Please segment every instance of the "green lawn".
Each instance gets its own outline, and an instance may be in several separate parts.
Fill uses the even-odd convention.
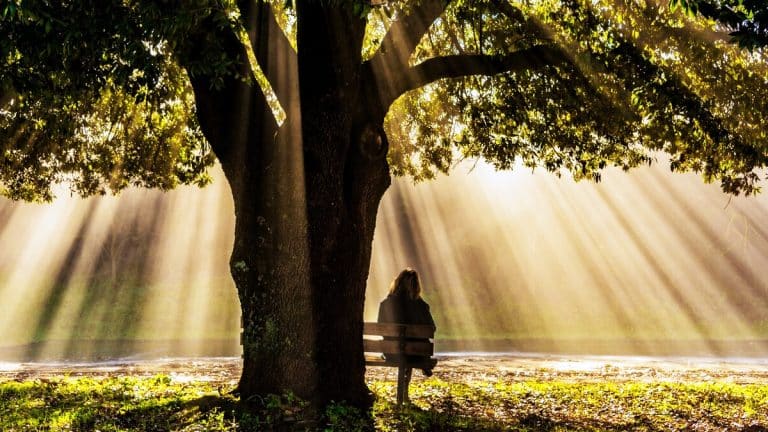
[[[452,383],[434,377],[414,382],[411,387],[412,404],[400,409],[393,404],[394,383],[374,380],[370,385],[377,397],[372,416],[376,430],[389,431],[623,431],[627,430],[646,431],[768,431],[768,385],[744,385],[721,382],[693,383],[647,382],[490,381],[480,380]],[[342,404],[330,406],[322,423],[310,424],[303,420],[303,403],[290,395],[248,401],[247,405],[227,395],[229,388],[218,388],[207,382],[179,382],[164,374],[149,378],[64,378],[54,380],[8,381],[0,383],[0,431],[202,431],[309,430],[365,430],[366,423],[360,413]]]

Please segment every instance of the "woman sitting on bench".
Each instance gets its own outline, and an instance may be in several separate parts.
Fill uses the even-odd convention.
[[[421,298],[421,285],[418,273],[414,269],[406,268],[395,278],[390,287],[389,295],[380,304],[378,318],[379,323],[411,324],[430,325],[435,329],[435,324],[430,312],[429,305]],[[426,359],[421,356],[406,355],[405,362],[416,362]],[[401,359],[400,354],[390,353],[384,353],[385,359],[397,361]],[[412,368],[406,368],[406,385],[410,383]],[[426,377],[432,375],[432,369],[421,369]],[[426,339],[410,338],[407,340],[422,341]]]

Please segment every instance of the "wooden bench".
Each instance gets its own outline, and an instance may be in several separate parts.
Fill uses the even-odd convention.
[[[371,366],[398,367],[397,403],[401,404],[408,399],[408,385],[406,381],[406,372],[407,368],[432,369],[437,365],[437,359],[431,358],[434,352],[433,340],[435,329],[432,325],[411,325],[370,322],[365,322],[363,330],[365,359],[365,364]],[[408,361],[403,357],[397,360],[385,359],[382,353],[393,354],[423,356],[423,359],[416,361]],[[424,340],[408,340],[414,338],[422,339]]]

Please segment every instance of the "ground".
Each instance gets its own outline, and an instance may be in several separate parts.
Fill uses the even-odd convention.
[[[503,356],[462,354],[441,356],[433,377],[426,378],[416,371],[411,387],[412,404],[399,408],[394,404],[396,369],[376,367],[368,369],[367,380],[377,399],[372,413],[377,431],[506,431],[531,432],[620,431],[729,431],[768,432],[768,361],[760,358],[719,360],[696,358],[665,358],[574,356]],[[236,400],[227,395],[240,375],[240,360],[235,358],[172,359],[89,363],[0,363],[0,429],[11,431],[148,431],[189,431],[312,430],[302,418],[301,403],[289,395],[254,400],[256,412],[239,410]],[[361,415],[341,405],[328,408],[325,424],[318,429],[348,431],[360,430]]]
[[[471,355],[467,356],[441,356],[435,372],[436,377],[448,382],[495,381],[501,380],[576,381],[651,382],[655,381],[674,382],[701,382],[716,381],[740,384],[768,384],[768,359],[758,359],[656,358],[638,357],[515,355]],[[191,359],[129,360],[92,363],[0,363],[0,379],[24,380],[68,376],[108,377],[129,376],[154,376],[158,374],[166,374],[177,380],[206,381],[219,385],[235,385],[240,375],[240,360],[233,358],[195,358]],[[391,368],[372,367],[367,370],[368,381],[396,381],[397,369]],[[414,373],[414,383],[423,379],[419,373]]]

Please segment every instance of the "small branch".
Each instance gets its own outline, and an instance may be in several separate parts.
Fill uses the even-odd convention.
[[[454,45],[459,54],[463,55],[467,53],[465,48],[462,44],[457,35],[455,27],[449,27],[446,31],[451,41]],[[435,44],[430,33],[430,48],[434,50]]]
[[[507,0],[491,0],[492,4],[503,14],[513,21],[524,23],[526,31],[531,34],[534,38],[542,40],[552,40],[553,38],[551,31],[534,17],[526,17],[521,10],[515,7]]]
[[[527,16],[518,8],[512,5],[511,0],[491,0],[495,7],[503,14],[507,16],[511,20],[523,23],[527,35],[523,37],[541,41],[555,41],[556,39],[551,29],[546,25],[533,16]],[[625,107],[619,105],[608,97],[601,91],[597,87],[593,79],[583,73],[584,65],[574,64],[573,72],[588,86],[592,89],[592,93],[595,97],[600,99],[604,106],[611,107],[619,112],[624,113],[628,119],[637,120],[631,113],[628,113]],[[564,49],[570,52],[577,52],[579,49],[572,45],[565,45]],[[590,64],[587,69],[597,69],[600,65]]]
[[[9,83],[6,87],[0,82],[0,110],[4,110],[10,105],[11,101],[15,99],[18,95],[11,85]]]

